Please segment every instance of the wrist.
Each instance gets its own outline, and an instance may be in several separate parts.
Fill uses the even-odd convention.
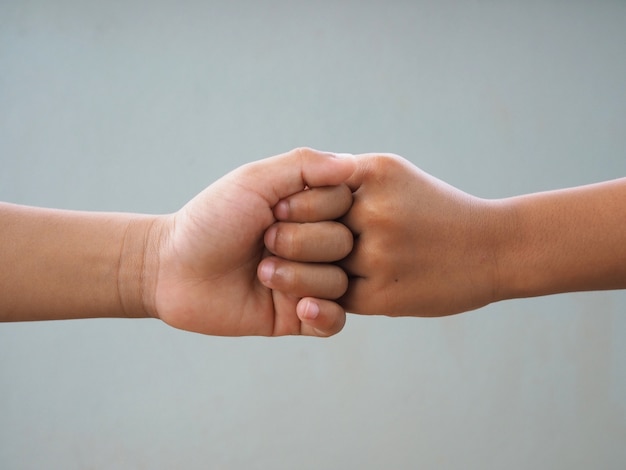
[[[126,227],[121,247],[117,283],[121,306],[125,316],[130,318],[157,317],[155,305],[155,295],[159,269],[159,261],[161,241],[164,230],[164,216],[138,216],[130,219]]]
[[[532,284],[533,278],[537,273],[530,272],[528,264],[531,239],[524,226],[522,213],[519,209],[516,198],[507,198],[498,201],[494,201],[496,208],[494,220],[495,224],[493,229],[494,237],[494,277],[495,281],[494,296],[494,301],[508,300],[536,295],[532,293],[533,288]]]
[[[514,279],[515,263],[511,261],[512,248],[516,232],[516,217],[514,209],[504,198],[503,200],[482,200],[480,207],[482,207],[482,216],[478,224],[479,230],[475,235],[480,252],[481,264],[487,269],[483,270],[486,288],[484,293],[485,299],[484,305],[511,298],[512,292],[511,287]]]
[[[472,309],[505,299],[509,294],[509,269],[511,265],[508,260],[510,252],[510,237],[515,231],[514,227],[515,215],[505,200],[490,200],[474,198],[468,225],[471,229],[466,234],[470,249],[473,253],[472,259],[473,285],[470,296],[473,300]]]

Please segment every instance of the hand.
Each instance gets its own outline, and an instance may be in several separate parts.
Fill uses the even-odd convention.
[[[349,289],[339,302],[347,311],[365,314],[382,314],[394,316],[441,316],[477,308],[494,301],[495,281],[495,259],[494,226],[491,215],[497,209],[497,204],[468,195],[425,173],[404,159],[391,155],[363,155],[357,157],[357,169],[347,182],[353,192],[354,201],[350,210],[341,220],[355,235],[354,249],[348,257],[339,263],[350,276]],[[280,202],[280,206],[293,206],[291,218],[297,217],[297,206],[292,203],[299,195]],[[292,292],[292,286],[287,282],[274,287],[287,292]],[[290,259],[290,252],[279,250],[277,254]],[[288,227],[283,223],[271,230],[284,230]]]
[[[309,149],[298,149],[282,155],[246,165],[230,173],[210,186],[175,214],[159,221],[152,230],[154,251],[158,259],[158,278],[155,285],[147,287],[150,309],[158,317],[170,325],[182,329],[208,334],[233,336],[244,335],[265,335],[270,336],[294,334],[327,336],[339,332],[345,323],[345,313],[340,306],[328,299],[338,299],[347,288],[347,278],[339,267],[325,263],[342,259],[352,249],[352,236],[346,228],[335,222],[322,222],[342,216],[351,204],[351,192],[343,183],[355,169],[353,158],[339,158]],[[292,292],[288,294],[274,291],[260,283],[257,274],[269,283],[282,273],[264,273],[262,266],[272,266],[272,257],[259,266],[262,259],[268,255],[263,243],[264,233],[276,220],[273,210],[278,201],[295,193],[310,209],[297,220],[310,223],[299,225],[299,235],[309,241],[305,255],[292,264]],[[317,315],[313,314],[312,299],[328,307]],[[295,311],[307,321],[301,322]],[[300,300],[305,295],[313,297]]]
[[[350,211],[341,220],[355,235],[354,249],[348,257],[338,263],[350,275],[350,285],[340,304],[349,311],[356,313],[414,316],[438,316],[464,312],[501,300],[569,292],[626,288],[626,249],[623,226],[626,215],[626,178],[571,188],[488,201],[467,194],[423,172],[407,161],[392,155],[365,155],[357,157],[357,169],[346,182],[353,191],[354,201]],[[291,292],[290,282],[283,282],[278,288],[285,292]],[[278,207],[291,204],[297,195],[279,203]],[[279,254],[288,258],[290,251],[283,249]],[[295,209],[290,217],[298,216]]]

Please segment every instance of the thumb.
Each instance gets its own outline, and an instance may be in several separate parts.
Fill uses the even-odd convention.
[[[339,185],[348,179],[356,169],[356,163],[353,156],[348,154],[337,154],[319,151],[308,148],[297,148],[286,153],[244,165],[237,172],[237,177],[241,184],[260,195],[273,207],[278,201],[303,190],[306,187],[318,187]]]

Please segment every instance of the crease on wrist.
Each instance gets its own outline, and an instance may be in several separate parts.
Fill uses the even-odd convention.
[[[130,219],[127,224],[121,242],[117,276],[117,289],[120,306],[125,317],[130,318],[156,317],[154,297],[158,267],[158,251],[153,240],[152,233],[155,228],[157,217],[149,219],[139,216]]]

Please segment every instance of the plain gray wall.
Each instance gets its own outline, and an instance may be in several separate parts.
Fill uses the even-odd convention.
[[[210,183],[238,165],[304,145],[345,152],[385,151],[401,154],[436,176],[480,197],[498,197],[594,182],[626,175],[626,2],[616,1],[457,2],[345,1],[287,2],[155,1],[0,1],[0,200],[75,209],[161,213],[173,211]],[[615,469],[626,466],[626,294],[608,291],[505,302],[463,315],[442,319],[349,318],[344,332],[328,340],[300,338],[214,338],[178,331],[152,320],[93,320],[0,325],[0,469],[270,468]]]

